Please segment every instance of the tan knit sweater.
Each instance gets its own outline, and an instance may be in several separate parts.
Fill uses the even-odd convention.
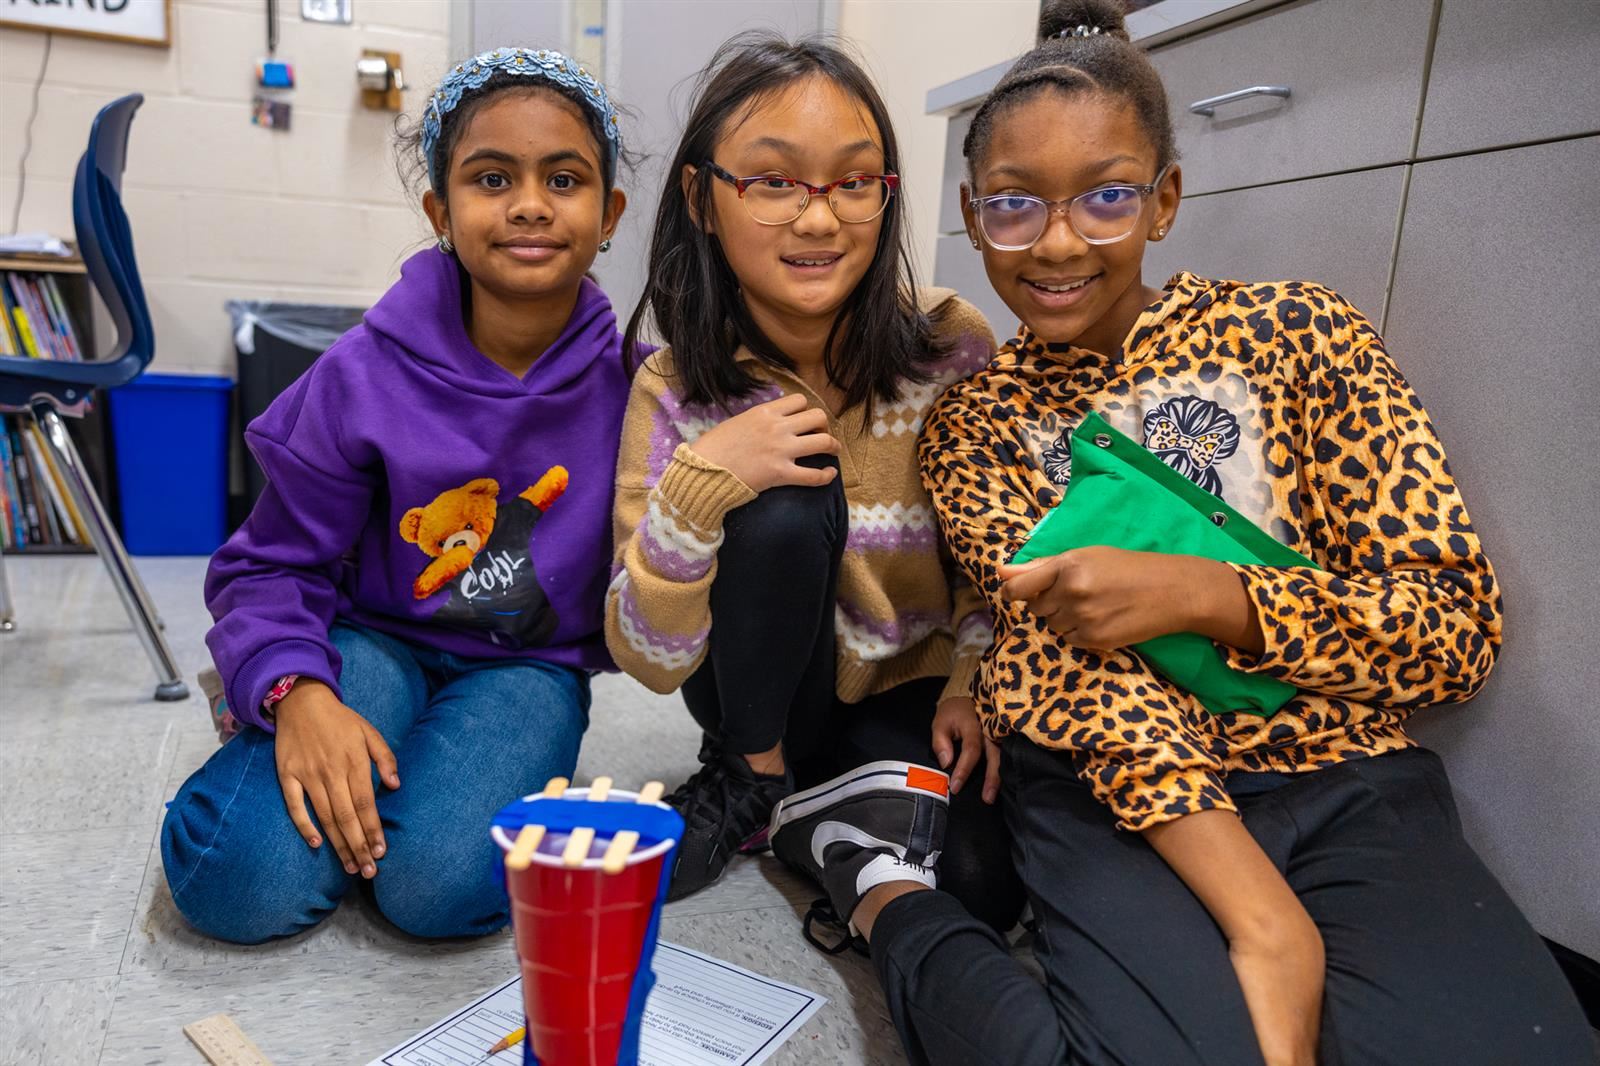
[[[982,314],[949,290],[928,289],[917,295],[952,345],[928,384],[905,386],[898,403],[879,403],[869,425],[860,406],[830,420],[829,432],[844,446],[839,460],[850,522],[836,596],[836,691],[841,700],[852,703],[916,678],[950,676],[944,695],[970,695],[975,669],[993,629],[981,597],[954,574],[918,471],[916,444],[925,414],[944,388],[983,367],[994,353],[994,338]],[[788,394],[801,393],[816,407],[827,407],[797,376],[771,367],[742,350],[737,357],[763,384],[724,410],[685,404],[674,387],[674,366],[669,349],[653,354],[635,377],[624,421],[614,516],[616,556],[606,607],[606,639],[617,665],[658,693],[676,690],[703,661],[713,623],[709,603],[725,516],[757,495],[730,471],[701,459],[691,447],[698,437],[728,416]]]

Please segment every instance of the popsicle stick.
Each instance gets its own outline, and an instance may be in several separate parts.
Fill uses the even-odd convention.
[[[639,835],[636,831],[625,830],[616,834],[608,845],[602,860],[602,868],[605,873],[612,874],[620,873],[625,867],[628,856],[638,844]],[[664,783],[657,781],[653,781],[646,784],[639,792],[637,802],[643,804],[653,804],[659,801],[664,792]]]
[[[588,856],[595,837],[595,829],[588,827],[578,827],[573,830],[567,842],[563,855],[563,865],[570,868],[579,867]]]
[[[639,835],[636,831],[625,830],[617,833],[609,843],[602,859],[602,870],[608,874],[619,874],[626,866],[627,858],[639,841]]]
[[[507,855],[505,861],[508,868],[514,870],[522,870],[528,867],[546,832],[546,827],[542,825],[530,824],[522,827],[514,841],[513,847]],[[541,794],[547,798],[561,798],[571,783],[567,778],[558,776],[550,779]]]
[[[590,802],[605,802],[613,785],[612,777],[602,776],[594,778],[587,797]]]
[[[545,832],[544,825],[525,825],[516,838],[514,844],[505,861],[509,870],[524,870],[530,865],[532,856],[537,850]]]

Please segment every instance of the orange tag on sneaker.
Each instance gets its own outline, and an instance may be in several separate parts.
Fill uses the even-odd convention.
[[[941,796],[948,796],[948,778],[945,774],[913,766],[908,768],[906,776],[906,783],[908,787],[931,792]]]

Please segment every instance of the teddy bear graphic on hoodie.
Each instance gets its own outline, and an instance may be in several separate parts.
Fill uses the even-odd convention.
[[[413,583],[413,597],[422,601],[449,587],[449,596],[433,617],[436,621],[487,631],[496,644],[517,648],[546,645],[560,622],[537,578],[530,553],[530,539],[537,522],[568,488],[568,470],[554,465],[534,484],[507,502],[499,502],[499,483],[493,478],[480,478],[438,494],[427,506],[408,509],[399,522],[399,535],[432,558]]]

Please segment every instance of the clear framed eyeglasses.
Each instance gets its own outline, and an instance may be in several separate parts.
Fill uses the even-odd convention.
[[[1115,183],[1098,186],[1069,199],[1050,201],[1024,193],[1006,193],[968,200],[984,240],[999,251],[1019,251],[1032,247],[1047,229],[1051,215],[1058,209],[1065,210],[1071,228],[1086,242],[1095,245],[1111,244],[1126,239],[1137,226],[1146,201],[1160,186],[1172,168],[1169,163],[1149,185]]]

